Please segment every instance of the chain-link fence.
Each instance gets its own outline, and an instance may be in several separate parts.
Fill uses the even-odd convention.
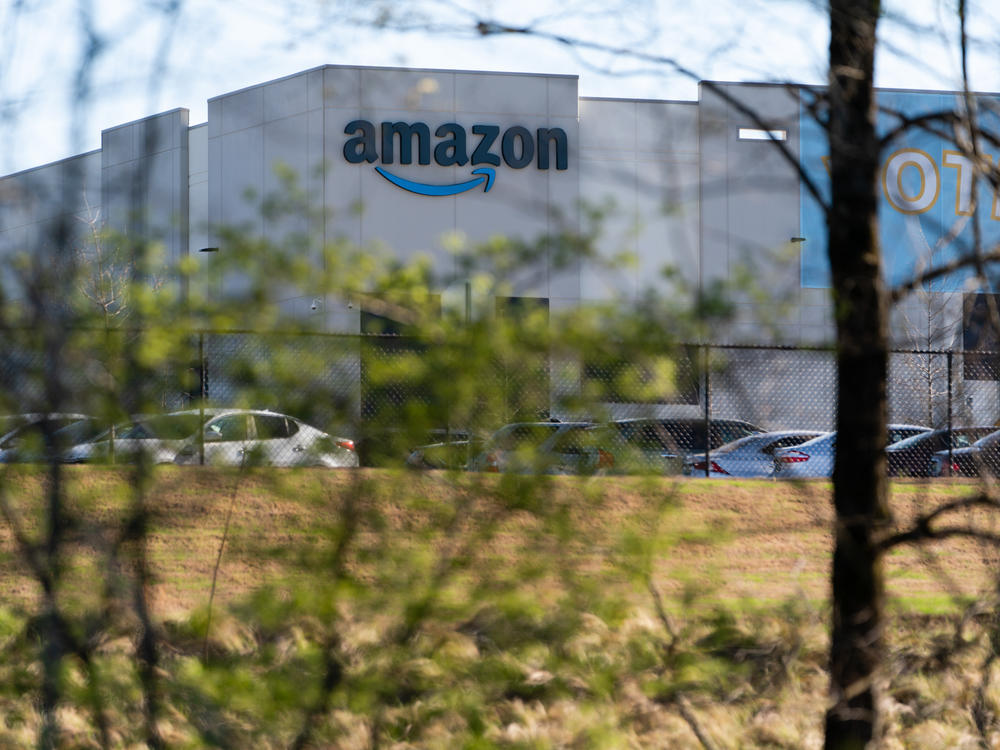
[[[463,345],[390,335],[269,334],[248,332],[195,332],[182,337],[168,365],[143,373],[137,390],[123,385],[137,382],[111,360],[125,360],[122,344],[95,355],[93,347],[69,347],[60,378],[59,415],[33,448],[9,435],[0,460],[19,460],[58,451],[65,460],[125,460],[143,446],[156,461],[345,466],[413,464],[424,467],[506,468],[524,465],[523,448],[548,458],[533,467],[551,471],[644,470],[713,474],[774,475],[776,467],[826,476],[832,466],[833,440],[824,467],[797,445],[835,429],[837,404],[834,352],[820,347],[679,345],[664,353],[632,359],[573,351],[463,349]],[[934,473],[974,473],[954,457],[1000,424],[1000,376],[992,353],[897,349],[890,357],[888,388],[890,439],[906,436],[904,428],[940,431],[900,467],[890,460],[891,472],[928,475],[934,453],[947,452]],[[44,351],[12,346],[0,354],[0,376],[8,414],[51,413],[52,373]],[[756,468],[739,467],[733,441],[759,431],[774,435],[774,440],[745,441],[755,449]],[[777,459],[792,447],[800,451],[784,467]],[[4,430],[8,433],[29,418],[11,416]],[[96,399],[100,395],[119,401],[112,411]]]

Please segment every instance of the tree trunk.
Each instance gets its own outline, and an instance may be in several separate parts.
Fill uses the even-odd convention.
[[[884,587],[876,539],[880,527],[889,520],[884,448],[887,438],[886,414],[887,332],[887,297],[882,278],[877,226],[877,173],[880,151],[876,134],[873,80],[876,25],[880,9],[878,0],[832,0],[830,7],[831,26],[829,88],[829,129],[832,194],[829,218],[829,245],[837,334],[838,402],[836,455],[834,472],[835,544],[832,572],[831,705],[826,714],[825,748],[841,750],[866,748],[878,734],[876,679],[881,661]]]

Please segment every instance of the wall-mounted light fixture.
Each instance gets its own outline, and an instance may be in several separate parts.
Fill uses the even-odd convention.
[[[737,134],[738,140],[773,141],[783,141],[787,140],[787,130],[781,129],[774,129],[770,130],[758,128],[739,128]]]

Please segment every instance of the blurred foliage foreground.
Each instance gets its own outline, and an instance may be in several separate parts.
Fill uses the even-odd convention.
[[[368,469],[334,471],[249,468],[69,466],[52,462],[0,467],[0,555],[5,593],[0,603],[0,747],[440,748],[819,747],[826,698],[827,590],[831,522],[828,487],[674,480],[651,476],[547,477]],[[671,273],[662,281],[675,292],[561,312],[525,302],[544,280],[593,256],[598,213],[585,215],[586,232],[552,236],[535,245],[497,240],[473,250],[456,237],[448,278],[426,259],[403,265],[378,248],[318,247],[305,230],[279,245],[222,231],[219,253],[164,269],[154,246],[102,233],[76,252],[63,243],[14,260],[12,273],[24,289],[0,303],[0,405],[5,413],[74,411],[117,425],[132,415],[198,407],[205,383],[198,330],[269,334],[269,344],[250,358],[231,357],[226,401],[205,406],[277,408],[340,436],[377,436],[392,456],[435,427],[483,436],[506,422],[558,414],[602,421],[607,403],[699,405],[683,342],[702,341],[729,312],[724,288],[692,293]],[[936,558],[894,549],[889,572],[905,603],[892,629],[893,651],[886,672],[890,743],[908,747],[957,747],[997,738],[1000,695],[992,678],[997,631],[989,604],[995,560],[967,545]],[[331,371],[358,374],[357,355],[334,362],[304,335],[351,329],[359,309],[409,339],[391,358],[370,357],[362,376],[388,408],[366,408],[356,389],[330,391]],[[264,219],[296,211],[301,196],[290,185],[288,205],[262,204]],[[42,455],[56,456],[49,434]]]
[[[65,471],[68,527],[55,588],[45,592],[17,549],[9,527],[0,534],[5,595],[0,620],[0,747],[35,746],[44,724],[39,704],[47,600],[57,611],[69,653],[60,666],[57,747],[132,747],[543,748],[786,748],[818,747],[826,690],[826,573],[830,518],[828,486],[629,477],[525,477],[428,472],[168,468],[157,472],[147,491],[149,514],[142,536],[133,533],[131,469],[72,467]],[[945,549],[932,560],[915,552],[890,564],[890,590],[899,593],[886,676],[890,747],[976,747],[983,737],[996,738],[1000,691],[992,677],[997,623],[976,591],[989,584],[991,566],[970,546]],[[28,541],[44,538],[46,510],[38,501],[50,476],[40,467],[9,467],[5,504]],[[915,507],[927,500],[925,487],[898,489],[899,507]],[[136,605],[141,584],[152,622],[148,651]],[[964,581],[966,596],[941,581],[946,573]],[[773,514],[754,512],[766,496]]]

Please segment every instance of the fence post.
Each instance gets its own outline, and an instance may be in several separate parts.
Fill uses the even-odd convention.
[[[711,436],[710,427],[711,395],[710,364],[710,345],[706,344],[704,348],[703,366],[704,366],[704,416],[706,443],[705,450],[705,476],[707,479],[710,475]]]
[[[204,446],[204,435],[205,419],[204,406],[207,395],[207,388],[206,367],[204,355],[204,332],[200,330],[198,340],[199,374],[199,427],[198,432],[199,454],[199,465],[203,466],[205,461]]]
[[[953,440],[952,431],[953,425],[952,398],[953,380],[952,382],[953,356],[953,352],[950,348],[946,353],[947,371],[947,413],[948,435],[948,472],[950,475],[953,462]]]

